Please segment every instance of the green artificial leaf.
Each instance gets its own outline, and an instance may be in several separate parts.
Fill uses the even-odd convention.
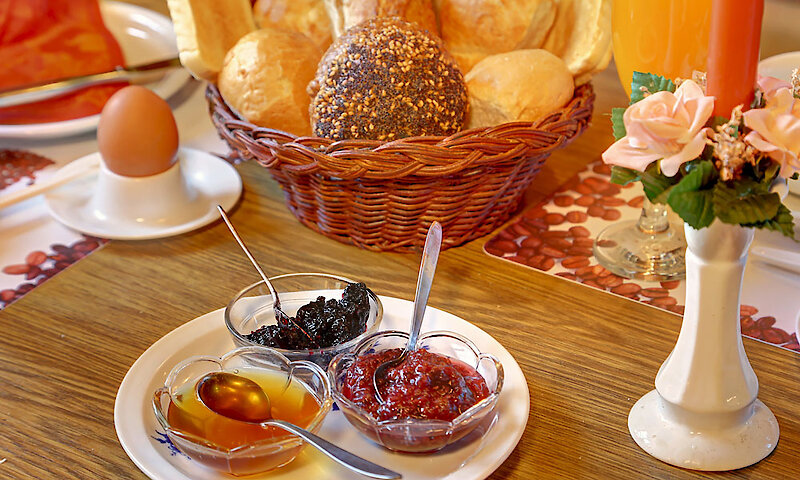
[[[667,202],[673,210],[687,223],[694,228],[697,229],[709,226],[715,218],[714,214],[713,193],[712,186],[716,176],[716,172],[711,161],[701,160],[695,160],[683,166],[687,172],[680,181],[669,190],[667,197]]]
[[[728,123],[729,119],[725,117],[717,115],[716,115],[712,117],[711,124],[710,126],[714,132],[717,132],[717,127],[718,127],[727,123]]]
[[[715,217],[713,203],[713,191],[708,189],[702,190],[681,192],[675,193],[674,188],[668,198],[668,203],[673,210],[677,214],[688,224],[696,229],[707,227],[712,223]]]
[[[765,171],[763,179],[760,182],[768,187],[770,187],[779,173],[781,165],[777,162],[773,160],[769,165]]]
[[[678,177],[667,177],[661,172],[657,162],[652,162],[641,175],[641,180],[644,192],[648,199],[654,203],[666,203],[666,199],[670,188],[678,181]]]
[[[673,81],[662,76],[649,73],[633,72],[631,86],[631,104],[638,102],[644,98],[643,86],[650,94],[662,91],[667,91],[674,92],[676,87]]]
[[[742,197],[750,195],[770,194],[771,182],[758,181],[746,178],[743,177],[735,182],[732,188],[736,191],[737,196]]]
[[[697,159],[688,162],[683,165],[682,168],[685,174],[684,177],[691,175],[691,183],[686,185],[687,187],[691,184],[696,184],[695,190],[704,187],[711,187],[713,183],[717,178],[717,173],[713,161],[704,159]]]
[[[775,216],[767,221],[743,225],[748,227],[763,228],[779,232],[788,237],[794,239],[794,220],[791,212],[785,205],[781,204],[778,208],[778,211]]]
[[[718,182],[714,188],[713,202],[716,216],[725,223],[746,225],[764,222],[772,219],[776,216],[781,205],[780,198],[777,193],[756,193],[747,182],[743,182],[734,188],[730,188],[722,182]]]
[[[612,166],[611,171],[611,177],[610,181],[615,184],[624,185],[628,184],[632,182],[640,180],[641,172],[629,168],[618,166]]]
[[[615,140],[619,140],[626,136],[626,130],[623,119],[623,116],[626,109],[624,108],[616,108],[616,107],[612,109],[611,117],[613,129],[613,133]]]

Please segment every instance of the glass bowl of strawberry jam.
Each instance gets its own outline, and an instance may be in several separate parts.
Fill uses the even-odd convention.
[[[280,428],[235,420],[218,414],[207,408],[200,400],[197,393],[197,384],[207,373],[224,371],[248,378],[258,383],[269,397],[272,417],[284,420],[316,433],[332,406],[330,385],[324,371],[318,365],[308,361],[291,361],[273,349],[261,346],[239,347],[220,357],[206,356],[192,357],[175,366],[168,375],[164,386],[156,391],[153,398],[155,416],[172,443],[185,454],[202,465],[218,471],[237,476],[251,475],[272,470],[291,462],[305,446],[305,442]]]
[[[468,339],[454,332],[434,331],[420,335],[416,349],[399,365],[390,369],[385,377],[379,382],[380,396],[376,396],[373,380],[373,373],[378,365],[397,356],[407,343],[409,333],[391,330],[376,333],[364,339],[352,352],[340,354],[327,367],[334,399],[349,422],[370,439],[390,450],[412,453],[425,453],[437,451],[461,439],[481,425],[492,421],[503,383],[503,366],[494,356],[482,352]]]

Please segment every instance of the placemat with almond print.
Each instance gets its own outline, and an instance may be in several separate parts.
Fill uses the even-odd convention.
[[[0,309],[6,307],[50,278],[100,247],[107,240],[83,235],[65,227],[50,217],[41,196],[8,207],[0,211]],[[58,167],[51,159],[24,150],[0,150],[0,196],[22,189],[55,173]]]
[[[685,281],[653,282],[628,279],[615,275],[598,264],[592,252],[594,237],[612,222],[638,219],[644,199],[640,183],[630,184],[623,187],[610,183],[610,167],[598,162],[589,165],[559,188],[555,194],[521,214],[491,238],[484,246],[485,253],[524,267],[534,269],[574,282],[679,314],[683,313],[685,294]],[[742,293],[741,328],[744,335],[800,353],[796,331],[800,314],[800,274],[762,263],[750,256],[746,267]],[[753,244],[779,245],[787,250],[800,251],[800,245],[773,232],[757,231]],[[795,211],[795,219],[799,218],[800,198],[789,195],[785,203]],[[800,224],[795,223],[796,238],[800,239]],[[676,216],[676,223],[683,223]]]

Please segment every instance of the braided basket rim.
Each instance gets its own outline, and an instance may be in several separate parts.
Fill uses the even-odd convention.
[[[595,93],[590,83],[576,88],[573,97],[565,106],[534,122],[511,122],[489,127],[464,130],[448,136],[407,137],[388,142],[373,140],[344,140],[340,141],[310,136],[299,136],[280,130],[257,126],[243,119],[223,98],[215,84],[209,84],[206,93],[212,120],[219,132],[244,159],[255,159],[265,167],[296,175],[319,175],[341,179],[389,179],[409,176],[426,177],[450,177],[464,170],[508,163],[515,163],[535,156],[546,155],[567,145],[585,130],[591,118]]]

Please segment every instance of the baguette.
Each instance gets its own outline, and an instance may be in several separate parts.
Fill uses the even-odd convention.
[[[432,0],[324,0],[325,6],[331,21],[334,31],[334,37],[337,38],[350,28],[374,17],[400,17],[407,21],[416,23],[428,32],[439,36],[439,30],[433,6]]]
[[[307,36],[324,51],[329,47],[332,41],[332,26],[324,4],[322,0],[257,0],[253,7],[253,15],[256,25],[261,28],[281,28],[301,33]]]
[[[604,69],[611,60],[611,0],[556,0],[556,18],[544,43],[543,48],[562,58],[578,84],[584,83],[590,79],[593,74]]]
[[[181,64],[196,78],[215,82],[218,74],[221,70],[226,53],[242,37],[256,29],[249,0],[168,0],[167,3],[174,26]]]

